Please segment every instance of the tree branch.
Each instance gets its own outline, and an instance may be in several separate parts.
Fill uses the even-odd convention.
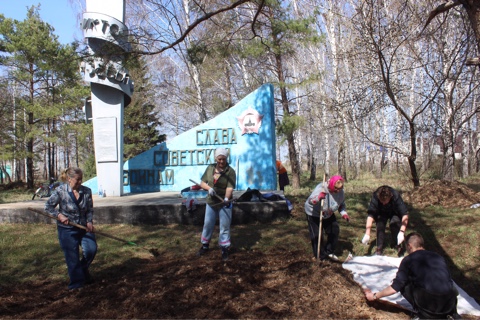
[[[174,47],[183,41],[188,35],[191,32],[201,23],[208,20],[213,17],[221,13],[229,11],[245,3],[252,2],[257,2],[254,0],[240,0],[233,2],[230,6],[224,7],[212,12],[207,12],[201,17],[196,20],[187,27],[175,41],[157,50],[153,51],[148,51],[134,52],[142,55],[154,55],[159,54],[165,51]],[[260,9],[262,6],[260,4]]]
[[[447,11],[454,7],[463,4],[458,0],[450,0],[438,6],[437,8],[430,12],[429,16],[425,25],[420,33],[421,34],[433,19],[434,18],[439,14]]]

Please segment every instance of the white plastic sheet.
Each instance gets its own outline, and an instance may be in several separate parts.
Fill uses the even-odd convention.
[[[364,288],[368,288],[375,292],[380,291],[391,284],[396,275],[399,265],[403,258],[397,258],[385,256],[357,256],[343,263],[343,268],[350,270],[353,274],[354,280]],[[480,305],[462,289],[455,283],[459,293],[458,299],[457,312],[462,315],[468,314],[469,315],[480,316]],[[381,298],[381,299],[400,306],[409,310],[413,310],[411,304],[399,293],[390,296]]]

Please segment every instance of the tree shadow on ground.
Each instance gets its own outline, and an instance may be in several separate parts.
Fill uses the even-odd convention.
[[[435,251],[444,257],[448,265],[454,281],[472,297],[478,302],[480,302],[480,279],[476,278],[468,277],[456,266],[454,262],[442,246],[438,240],[435,232],[421,215],[420,211],[414,209],[410,211],[409,218],[409,229],[413,231],[414,230],[420,233],[425,240],[427,250]],[[468,245],[466,242],[464,245]]]

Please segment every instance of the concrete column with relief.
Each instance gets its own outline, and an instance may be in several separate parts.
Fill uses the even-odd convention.
[[[82,28],[88,45],[89,55],[82,63],[81,69],[84,79],[91,83],[91,95],[86,104],[87,109],[91,106],[91,119],[93,125],[97,178],[97,192],[104,192],[107,197],[123,195],[123,134],[124,108],[130,103],[133,92],[133,82],[129,75],[127,70],[123,67],[124,55],[131,50],[128,40],[128,27],[124,24],[125,10],[125,4],[123,0],[86,0],[86,11],[83,15]]]

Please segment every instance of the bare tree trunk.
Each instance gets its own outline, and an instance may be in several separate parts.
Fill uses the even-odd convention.
[[[27,186],[30,190],[34,188],[34,164],[33,160],[34,148],[34,137],[27,137],[27,155],[26,159],[27,179]],[[33,69],[34,67],[31,63],[29,66],[31,77],[29,90],[30,96],[30,102],[33,106],[34,100],[34,84],[33,77],[34,71]],[[28,112],[28,130],[32,130],[34,123],[34,117],[33,112]]]
[[[442,178],[449,181],[453,181],[454,179],[455,157],[453,132],[450,131],[445,134],[444,141],[443,166],[442,164]]]
[[[415,126],[413,122],[409,122],[410,136],[410,156],[408,157],[408,161],[412,177],[412,181],[415,188],[419,187],[420,185],[420,180],[415,162],[417,157],[416,139],[416,135]]]
[[[329,130],[326,130],[324,126],[324,130],[322,130],[322,141],[321,146],[322,144],[324,151],[324,172],[326,173],[330,173],[331,154],[330,150],[329,139]],[[328,123],[326,106],[324,109],[322,113],[322,121],[323,125]]]
[[[377,178],[381,178],[382,176],[382,158],[378,146],[372,145],[374,157],[373,159],[374,163],[374,167],[375,177]],[[380,132],[381,134],[380,128],[376,128],[374,129],[375,135],[375,141],[381,141],[380,138]]]
[[[477,48],[477,52],[480,52],[480,1],[476,0],[467,0],[465,1],[469,4],[464,4],[464,1],[460,1],[467,12],[467,14],[469,18],[470,24],[475,35]]]
[[[308,168],[310,172],[309,180],[311,181],[315,181],[316,177],[316,166],[315,155],[316,151],[315,144],[313,138],[313,130],[314,126],[313,122],[313,118],[310,118],[307,135],[308,137],[307,148]]]
[[[471,133],[470,126],[470,122],[466,122],[464,130],[465,133],[462,138],[462,177],[468,177],[470,173],[470,164],[472,145]]]
[[[229,59],[225,59],[225,65],[224,69],[225,77],[225,87],[228,104],[228,108],[230,108],[233,106],[232,91],[232,83],[230,77],[231,77],[230,72],[230,64],[228,60]]]
[[[340,26],[335,16],[338,14],[335,1],[329,0],[328,3],[330,10],[324,15],[326,21],[328,33],[327,33],[332,54],[331,60],[333,73],[333,80],[334,92],[333,103],[336,107],[340,98],[340,93],[339,80],[340,82],[339,64],[340,58],[338,53],[339,49],[338,42],[339,44],[339,38]],[[340,117],[338,129],[338,138],[337,161],[338,173],[344,177],[346,176],[345,151],[346,144],[345,131],[345,116],[343,110],[338,113]]]
[[[294,132],[288,132],[286,135],[286,139],[288,144],[288,148],[289,158],[291,166],[292,172],[292,188],[300,188],[300,168],[296,148],[294,136]],[[286,87],[285,86],[285,79],[283,71],[283,67],[282,58],[280,54],[275,54],[276,66],[277,74],[280,85],[281,103],[283,110],[283,114],[284,118],[290,116],[290,111],[289,104]]]
[[[3,161],[2,162],[0,166],[0,169],[2,173],[1,175],[2,179],[1,183],[4,184],[6,179],[7,183],[11,183],[12,182],[11,177],[8,173],[6,169],[6,167]]]
[[[34,188],[34,167],[33,156],[34,152],[33,148],[34,144],[34,139],[35,138],[31,137],[27,139],[27,156],[26,160],[27,178],[27,186],[30,190]],[[33,126],[33,113],[29,113],[28,117],[29,121],[28,120],[29,126]]]

